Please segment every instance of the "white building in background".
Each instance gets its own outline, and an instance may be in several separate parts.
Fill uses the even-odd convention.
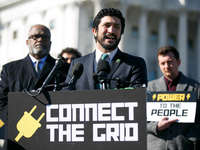
[[[180,51],[181,63],[180,69],[182,72],[190,77],[200,81],[200,7],[200,0],[0,0],[0,67],[4,64],[14,60],[24,58],[28,53],[28,49],[25,42],[27,38],[28,31],[33,24],[43,24],[50,28],[52,35],[51,41],[52,39],[51,55],[56,58],[63,48],[70,47],[76,48],[84,55],[92,52],[95,48],[95,44],[92,32],[92,22],[94,17],[100,9],[107,7],[113,7],[121,10],[126,20],[125,31],[119,46],[121,50],[130,54],[143,57],[147,63],[149,80],[160,77],[161,73],[157,64],[157,52],[158,48],[164,45],[173,45]]]

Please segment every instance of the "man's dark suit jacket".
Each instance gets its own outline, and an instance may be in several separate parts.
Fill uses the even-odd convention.
[[[112,79],[119,78],[123,81],[132,81],[130,82],[138,81],[139,84],[143,84],[147,85],[147,75],[146,64],[144,60],[145,59],[139,58],[141,57],[132,56],[119,50],[118,50],[112,61],[110,65],[111,69],[110,73],[108,74],[108,78]],[[79,79],[77,81],[76,86],[76,90],[91,90],[95,89],[95,84],[93,80],[94,66],[95,52],[94,52],[82,57],[78,58],[72,61],[67,77],[66,82],[69,82],[72,76],[71,73],[74,64],[78,63],[78,62],[83,64],[84,69],[83,73]],[[112,88],[116,88],[116,81],[111,81],[111,84],[110,84]],[[129,85],[125,84],[122,86],[125,87]],[[63,88],[62,90],[67,90],[67,88]]]
[[[48,56],[40,73],[38,77],[37,78],[36,73],[31,60],[29,56],[27,56],[23,59],[15,61],[9,63],[4,65],[1,73],[0,88],[0,107],[7,104],[7,96],[8,92],[20,92],[27,87],[28,84],[30,81],[30,85],[27,90],[31,90],[35,89],[35,90],[41,87],[44,81],[54,66],[55,64],[55,59],[49,55]],[[59,69],[61,73],[60,78],[60,82],[64,82],[66,78],[66,75],[68,71],[68,65],[66,64]],[[50,83],[54,83],[54,77]],[[21,88],[19,85],[19,79],[21,83]],[[32,79],[31,83],[30,78],[32,78]],[[47,90],[53,90],[51,89],[53,88],[49,89]]]

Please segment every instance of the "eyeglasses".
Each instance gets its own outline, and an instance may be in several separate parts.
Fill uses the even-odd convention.
[[[71,61],[75,59],[75,57],[71,57],[73,58],[64,58],[67,63],[68,59],[71,59]]]
[[[44,40],[50,40],[50,36],[46,35],[42,35],[38,34],[36,35],[32,35],[29,37],[27,38],[29,39],[38,40],[40,37]]]

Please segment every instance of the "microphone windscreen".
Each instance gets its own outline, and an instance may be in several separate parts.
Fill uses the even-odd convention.
[[[60,67],[63,65],[64,65],[65,61],[65,59],[61,56],[60,56],[56,59],[55,64],[56,65]]]
[[[98,79],[98,73],[96,72],[94,73],[93,74],[93,81],[96,83],[100,83]]]
[[[70,75],[75,76],[78,78],[80,78],[81,74],[82,76],[83,71],[83,67],[82,63],[77,63],[73,66],[72,70],[72,74]]]
[[[99,61],[99,63],[97,65],[97,73],[101,72],[99,71],[105,71],[108,75],[110,72],[110,66],[108,62],[109,61],[103,60]]]

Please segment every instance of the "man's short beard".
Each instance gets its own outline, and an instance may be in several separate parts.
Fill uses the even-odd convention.
[[[47,50],[45,49],[41,49],[39,50],[35,48],[34,48],[31,50],[30,51],[32,54],[42,56],[46,54],[47,52]]]
[[[103,40],[99,40],[99,38],[97,38],[98,43],[105,49],[107,50],[111,50],[109,51],[116,49],[117,48],[119,43],[121,39],[121,35],[119,39],[118,40],[117,38],[115,43],[110,45],[106,44],[103,43],[104,39],[105,41],[105,36]]]

